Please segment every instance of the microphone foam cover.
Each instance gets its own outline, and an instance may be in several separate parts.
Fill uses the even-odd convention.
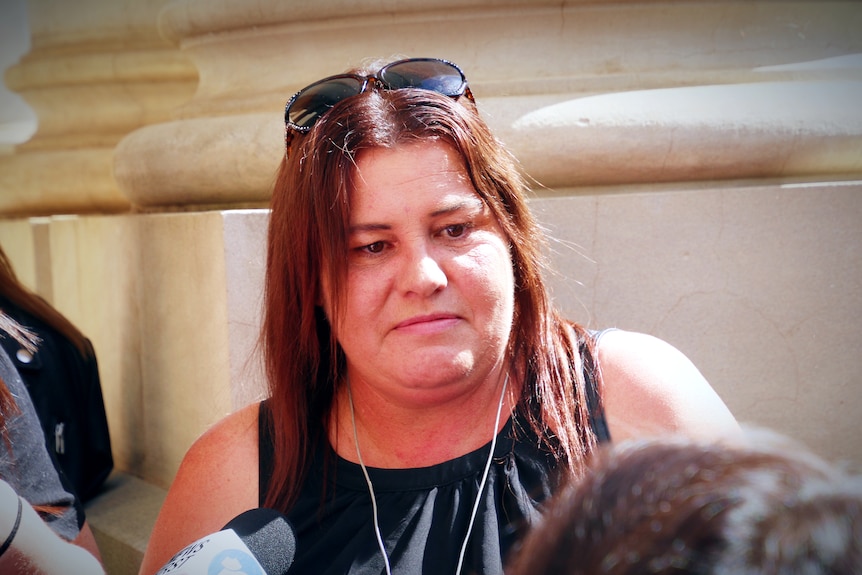
[[[264,508],[255,508],[242,513],[226,524],[224,528],[233,530],[240,538],[254,555],[263,568],[267,575],[282,575],[287,573],[293,561],[296,550],[296,540],[294,530],[284,515],[272,509]]]

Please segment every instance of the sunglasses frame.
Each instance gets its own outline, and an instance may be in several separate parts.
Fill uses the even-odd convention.
[[[347,79],[357,80],[359,84],[358,91],[335,102],[337,103],[353,96],[361,94],[368,90],[369,86],[376,85],[381,89],[394,90],[411,88],[418,89],[425,89],[457,99],[464,95],[475,105],[475,100],[469,86],[465,75],[459,66],[445,59],[433,58],[410,58],[392,62],[384,66],[374,74],[366,76],[355,74],[340,74],[327,77],[312,83],[295,93],[286,103],[284,116],[285,126],[285,142],[286,150],[289,150],[294,133],[307,133],[328,110],[318,115],[310,124],[303,126],[297,124],[290,120],[291,109],[298,98],[313,88],[336,80]],[[393,88],[385,82],[386,71],[394,67],[412,62],[430,62],[439,63],[449,66],[461,76],[461,86],[456,94],[448,94],[427,88],[408,86]]]

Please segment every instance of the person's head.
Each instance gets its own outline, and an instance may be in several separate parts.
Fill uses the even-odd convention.
[[[602,454],[582,482],[573,484],[552,501],[542,523],[530,532],[514,559],[508,574],[623,575],[657,574],[670,575],[841,575],[862,572],[862,479],[829,465],[800,447],[774,435],[757,433],[745,447],[667,439],[624,443]]]
[[[485,270],[488,290],[485,303],[494,309],[493,326],[496,331],[482,361],[494,361],[535,385],[549,388],[539,395],[526,388],[521,394],[546,408],[556,409],[555,401],[570,403],[575,396],[571,384],[551,376],[580,363],[570,352],[582,333],[564,335],[565,346],[552,333],[561,332],[561,322],[551,306],[542,275],[544,239],[526,204],[527,187],[517,164],[480,117],[461,71],[452,64],[432,59],[416,59],[359,70],[312,84],[289,101],[286,111],[286,149],[273,190],[268,240],[263,337],[264,353],[273,404],[297,426],[292,435],[319,434],[346,365],[345,337],[362,338],[362,333],[346,333],[348,324],[356,330],[367,327],[368,322],[348,322],[358,277],[351,274],[351,255],[367,237],[365,247],[381,238],[355,235],[355,230],[412,223],[395,215],[414,207],[428,220],[436,214],[429,191],[437,164],[440,190],[458,189],[458,202],[470,195],[471,217],[485,217],[484,229],[493,234],[493,270]],[[563,417],[556,429],[583,424],[585,415]],[[406,162],[415,162],[416,188],[405,183]],[[402,168],[397,182],[377,167],[385,163]],[[386,221],[373,217],[388,192]],[[362,349],[355,347],[351,360],[358,360]],[[299,469],[305,444],[299,440]],[[448,226],[470,222],[438,220]],[[377,276],[381,286],[388,274]],[[502,258],[507,271],[499,272]],[[417,194],[408,199],[399,194]]]
[[[296,133],[288,126],[290,148],[282,164],[273,196],[270,229],[270,271],[280,277],[271,277],[271,295],[283,294],[290,300],[271,308],[277,316],[285,317],[281,309],[301,305],[298,335],[303,347],[317,348],[319,335],[312,338],[312,330],[319,329],[319,306],[324,298],[329,301],[328,312],[333,324],[337,324],[346,294],[348,231],[360,176],[358,165],[376,149],[390,150],[423,144],[438,144],[448,147],[460,161],[472,187],[498,225],[511,249],[512,266],[518,291],[516,317],[534,315],[533,291],[543,288],[538,270],[540,241],[537,228],[525,206],[525,187],[514,160],[494,137],[468,97],[451,97],[426,89],[380,89],[373,87],[360,94],[341,100],[319,117],[306,134]],[[333,359],[334,343],[326,342],[322,359],[326,364]],[[357,71],[362,76],[375,74],[376,69]],[[291,283],[275,291],[278,280]],[[460,74],[458,68],[451,68],[449,73]]]

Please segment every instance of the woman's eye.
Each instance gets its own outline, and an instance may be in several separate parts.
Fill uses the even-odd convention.
[[[444,228],[444,232],[451,238],[457,238],[463,236],[466,232],[467,228],[467,224],[454,224]]]
[[[384,242],[378,241],[367,245],[363,247],[363,250],[369,253],[373,254],[377,254],[382,252],[384,248]]]

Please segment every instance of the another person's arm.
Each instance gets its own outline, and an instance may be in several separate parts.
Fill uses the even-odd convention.
[[[616,330],[605,332],[599,342],[598,355],[604,386],[603,401],[613,441],[667,434],[677,434],[697,439],[738,438],[740,434],[739,426],[730,411],[700,372],[686,356],[667,342],[646,334]]]
[[[258,404],[255,403],[227,416],[202,435],[187,452],[174,479],[155,524],[139,573],[143,575],[150,575],[156,572],[178,551],[201,537],[220,530],[232,519],[244,511],[258,506]]]

